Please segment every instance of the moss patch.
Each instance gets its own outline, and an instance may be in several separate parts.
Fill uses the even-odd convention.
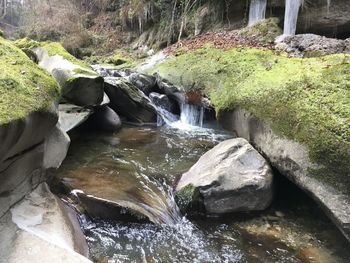
[[[21,50],[16,47],[9,41],[0,38],[0,124],[5,124],[17,119],[25,118],[29,114],[36,111],[45,111],[49,109],[53,101],[58,100],[59,96],[59,87],[55,80],[41,68],[28,58]]]
[[[341,54],[318,58],[298,59],[276,54],[271,51],[248,48],[237,48],[225,50],[220,50],[208,46],[170,59],[164,63],[157,66],[151,72],[158,72],[173,83],[202,90],[209,95],[219,114],[225,110],[232,110],[238,107],[244,108],[269,124],[276,133],[309,146],[311,160],[319,164],[324,165],[325,169],[311,172],[316,175],[323,178],[344,191],[349,192],[350,176],[350,56]]]
[[[283,34],[283,30],[279,27],[279,19],[277,18],[269,18],[258,22],[252,26],[243,28],[243,29],[237,31],[238,36],[244,37],[251,38],[258,42],[267,44],[269,43],[273,43],[276,37],[281,35]]]
[[[84,68],[89,68],[90,70],[90,65],[81,60],[80,60],[73,56],[67,51],[64,48],[60,43],[56,42],[39,42],[32,40],[28,38],[24,38],[14,42],[16,46],[23,50],[23,51],[35,49],[35,48],[39,47],[43,48],[47,51],[49,56],[53,56],[58,55],[71,62],[74,64]]]

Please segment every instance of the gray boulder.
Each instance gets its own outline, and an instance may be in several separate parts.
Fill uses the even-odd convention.
[[[45,69],[54,77],[61,87],[62,98],[69,102],[81,106],[90,106],[99,105],[103,100],[104,95],[103,86],[104,81],[102,77],[87,67],[83,67],[72,62],[59,55],[50,56],[48,52],[45,48],[39,47],[34,50],[39,62],[39,65]]]
[[[116,112],[121,115],[126,117],[128,121],[141,125],[149,123],[157,123],[157,113],[155,108],[152,104],[149,98],[144,95],[144,93],[131,83],[119,78],[105,78],[105,91],[110,99],[110,107]]]
[[[220,214],[245,211],[258,211],[266,209],[271,203],[273,196],[273,175],[270,167],[266,160],[244,139],[238,138],[225,141],[221,143],[205,154],[198,161],[187,173],[183,174],[176,188],[177,196],[183,199],[183,196],[194,200],[182,200],[188,204],[192,202],[202,202],[206,213],[211,214]]]
[[[92,263],[87,259],[88,251],[87,243],[78,223],[76,214],[71,208],[67,207],[56,197],[51,193],[46,184],[41,184],[31,193],[26,196],[22,201],[17,204],[4,216],[0,220],[0,246],[1,262],[15,263],[20,262],[26,263],[33,262],[43,262],[62,263],[66,262],[83,263]]]
[[[299,34],[301,35],[289,36],[281,36],[276,42],[276,49],[286,52],[294,56],[299,57],[314,57],[342,53],[350,53],[350,48],[347,49],[347,42],[344,40],[331,38],[327,38],[322,36],[311,34]]]

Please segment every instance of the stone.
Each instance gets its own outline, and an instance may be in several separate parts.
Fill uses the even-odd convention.
[[[176,192],[181,195],[182,190],[188,191],[189,186],[193,188],[193,192],[199,193],[196,198],[202,198],[206,213],[211,214],[220,214],[247,211],[260,211],[266,209],[271,203],[273,196],[273,175],[270,167],[266,160],[243,138],[237,138],[222,142],[211,150],[204,154],[194,166],[187,172],[183,174],[176,187]]]
[[[345,194],[339,189],[335,188],[327,178],[314,177],[310,170],[311,169],[319,168],[318,164],[311,162],[307,146],[286,138],[275,133],[269,125],[249,112],[238,107],[236,110],[222,113],[219,121],[224,128],[228,130],[235,131],[236,135],[246,139],[253,143],[259,150],[269,161],[273,167],[304,191],[320,205],[320,206],[349,241],[350,239],[350,200],[349,195]]]
[[[176,101],[173,101],[169,99],[167,95],[163,94],[155,93],[157,92],[153,92],[149,94],[149,97],[153,103],[157,106],[170,112],[174,114],[180,114],[179,106]]]
[[[56,197],[52,194],[45,183],[38,186],[32,193],[28,195],[19,203],[12,208],[11,211],[0,219],[0,246],[1,262],[15,263],[16,262],[42,262],[63,263],[67,262],[88,263],[92,262],[86,258],[88,255],[88,249],[85,238],[81,230],[75,213],[71,208],[67,207]]]
[[[34,51],[37,56],[39,63],[39,65],[45,69],[54,77],[61,87],[61,93],[63,98],[69,102],[81,106],[92,106],[101,104],[104,95],[103,86],[104,81],[102,77],[87,67],[86,68],[76,64],[66,59],[60,55],[56,55],[50,56],[48,52],[45,48],[39,47],[34,49]]]
[[[347,44],[345,40],[331,38],[327,38],[322,36],[311,34],[299,34],[301,35],[289,36],[283,36],[277,39],[275,49],[286,52],[296,57],[313,57],[342,53],[350,53],[350,50],[346,49]]]
[[[46,169],[55,168],[53,169],[58,169],[61,165],[67,155],[71,140],[67,133],[60,128],[58,123],[56,126],[49,136],[45,141],[44,158],[43,163],[43,167]]]
[[[43,142],[46,137],[56,125],[58,117],[56,104],[52,104],[51,110],[45,111],[38,111],[28,114],[25,118],[12,121],[6,124],[0,125],[0,140],[1,144],[0,151],[0,171],[2,170],[1,166],[1,162],[6,160],[25,151],[30,148]]]
[[[105,106],[101,107],[95,108],[94,112],[90,117],[86,123],[87,126],[91,128],[108,132],[115,132],[121,129],[121,125],[122,125],[121,121],[117,113],[107,106]]]
[[[85,108],[71,104],[60,104],[59,107],[59,123],[60,127],[64,132],[68,132],[72,130],[86,121],[93,112],[93,110],[88,108]]]
[[[148,75],[140,73],[134,73],[129,76],[129,81],[133,84],[139,89],[147,96],[152,92],[154,92],[158,90],[157,87],[156,78],[153,76]]]
[[[177,101],[179,105],[183,104],[186,102],[186,98],[184,92],[184,90],[182,90],[178,87],[172,84],[168,81],[164,79],[157,73],[155,73],[156,81],[157,79],[157,84],[160,90],[160,93],[167,95],[169,98],[169,99]]]
[[[44,143],[37,146],[6,161],[1,163],[0,178],[0,218],[9,210],[9,208],[22,199],[25,195],[33,190],[37,185],[45,180],[44,175],[45,175],[42,167],[44,154]]]
[[[157,113],[155,108],[152,104],[149,98],[144,95],[142,91],[141,91],[131,83],[119,78],[105,78],[105,91],[110,99],[111,100],[110,107],[116,112],[120,115],[125,116],[129,122],[135,123],[141,125],[148,124],[152,123],[153,124],[157,122]]]

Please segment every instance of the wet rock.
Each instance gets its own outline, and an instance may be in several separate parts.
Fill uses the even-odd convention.
[[[121,129],[121,121],[117,113],[107,106],[105,106],[101,107],[95,108],[94,113],[90,117],[87,122],[86,125],[91,128],[108,132],[115,132]]]
[[[148,75],[140,73],[134,73],[129,76],[129,81],[139,89],[146,95],[148,96],[151,92],[154,92],[158,90],[156,84],[156,78],[153,76]]]
[[[323,37],[318,35],[310,34],[301,34],[303,35],[287,36],[283,36],[277,41],[276,45],[276,49],[286,52],[294,56],[299,57],[314,57],[342,53],[350,53],[350,49],[347,49],[347,41],[343,40]]]
[[[224,141],[202,156],[199,160],[187,173],[183,174],[175,190],[181,195],[181,191],[187,191],[191,188],[195,200],[201,197],[207,214],[219,214],[242,211],[257,211],[266,209],[272,201],[273,191],[272,187],[273,177],[271,169],[266,161],[244,138],[235,139]]]
[[[160,93],[167,95],[170,99],[177,101],[179,105],[180,105],[186,102],[186,98],[184,92],[184,91],[172,84],[168,81],[164,79],[162,79],[160,75],[156,73],[155,75],[157,82],[157,84],[160,90]]]
[[[84,209],[84,213],[85,213],[92,218],[98,219],[109,220],[118,220],[126,222],[144,222],[149,221],[143,215],[129,208],[125,208],[116,203],[112,201],[95,197],[91,195],[87,195],[81,191],[76,191],[75,193],[78,198],[78,202],[80,206]]]
[[[170,112],[174,114],[180,114],[180,111],[179,106],[176,101],[171,101],[167,96],[167,95],[156,93],[157,92],[153,92],[149,94],[149,96],[151,100],[155,105],[164,109],[169,112]]]
[[[44,158],[43,163],[43,167],[46,169],[52,168],[56,169],[60,167],[67,154],[70,144],[70,138],[67,133],[60,128],[58,124],[53,130],[50,135],[45,141]]]
[[[107,94],[111,101],[110,106],[114,111],[121,115],[126,117],[129,121],[141,125],[149,123],[157,123],[157,115],[156,110],[149,99],[139,89],[129,82],[122,79],[114,78],[105,78],[105,90]]]
[[[62,130],[66,132],[68,132],[85,122],[93,112],[93,110],[86,108],[81,107],[71,104],[60,104],[59,107],[59,124]]]
[[[27,196],[8,213],[0,219],[0,244],[1,262],[15,263],[16,262],[51,262],[55,263],[72,262],[80,262],[92,263],[86,258],[88,255],[88,249],[85,238],[80,228],[75,212],[71,209],[67,207],[56,197],[50,192],[46,184],[41,184],[37,189]]]
[[[275,133],[264,121],[257,118],[252,114],[241,108],[238,108],[234,111],[223,112],[220,116],[220,122],[225,128],[234,132],[239,136],[251,141],[278,171],[289,179],[313,198],[320,206],[340,230],[349,241],[350,239],[350,199],[349,195],[344,193],[341,188],[336,188],[326,176],[322,177],[316,177],[309,171],[320,166],[310,161],[309,152],[307,146],[281,136]]]

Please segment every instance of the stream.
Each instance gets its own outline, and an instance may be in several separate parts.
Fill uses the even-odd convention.
[[[81,216],[81,222],[90,250],[90,255],[94,262],[270,262],[346,262],[350,255],[346,240],[307,196],[284,179],[281,184],[283,191],[277,191],[276,200],[270,209],[260,214],[238,215],[228,215],[223,218],[199,218],[190,220],[180,213],[175,203],[171,187],[176,177],[190,168],[202,154],[223,140],[228,139],[231,135],[216,129],[201,128],[177,123],[175,127],[167,126],[150,128],[146,127],[125,127],[115,135],[92,132],[72,132],[72,144],[68,157],[56,176],[67,183],[73,188],[102,199],[107,199],[132,208],[136,207],[154,222],[128,222],[116,219],[115,221],[93,220],[86,216]],[[308,253],[321,257],[323,261],[304,260]]]

